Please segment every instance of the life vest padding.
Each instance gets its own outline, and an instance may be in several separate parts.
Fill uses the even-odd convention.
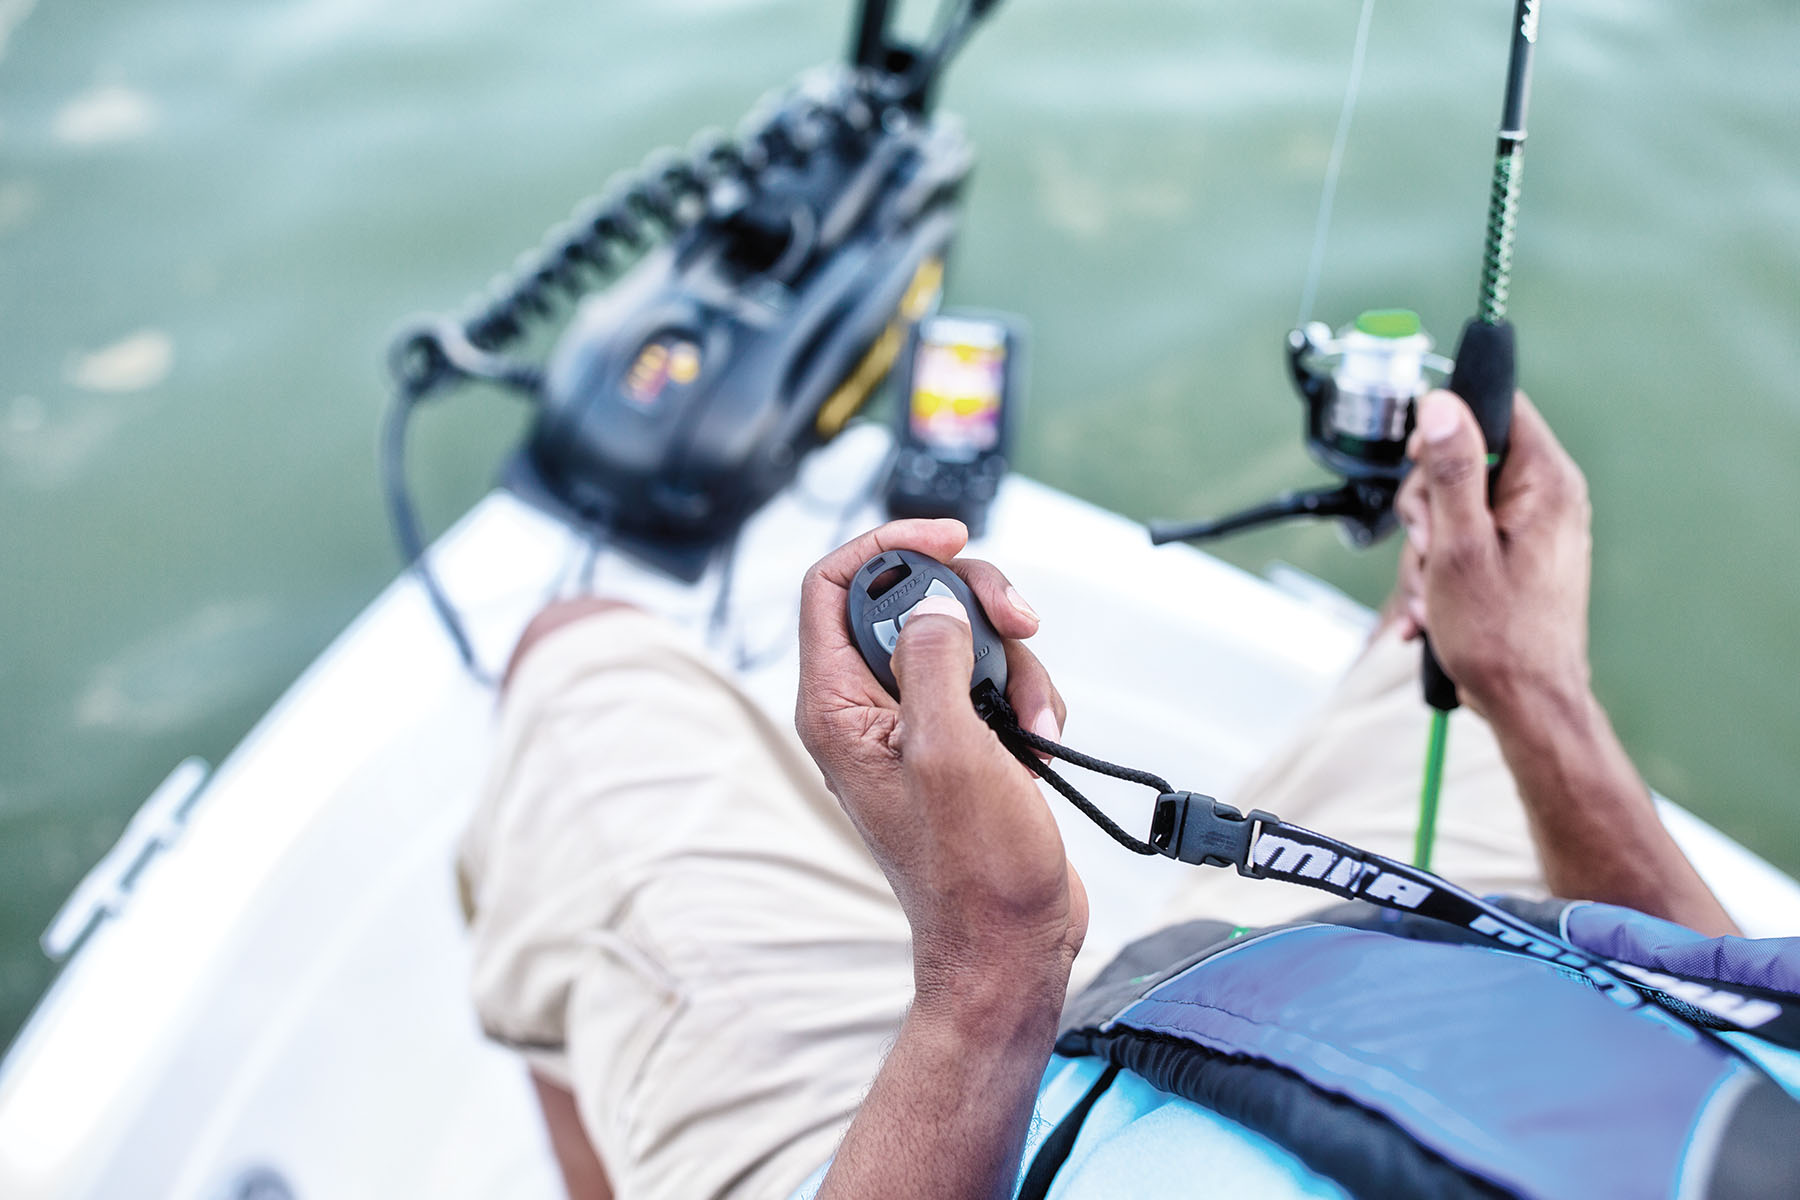
[[[1623,1009],[1567,967],[1475,946],[1431,943],[1333,924],[1302,924],[1223,941],[1214,922],[1185,927],[1188,953],[1173,953],[1172,930],[1140,957],[1177,965],[1133,978],[1130,952],[1076,1005],[1058,1051],[1100,1055],[1284,1145],[1315,1170],[1363,1196],[1710,1197],[1717,1200],[1800,1195],[1800,1106],[1761,1071],[1723,1045],[1653,1008]]]

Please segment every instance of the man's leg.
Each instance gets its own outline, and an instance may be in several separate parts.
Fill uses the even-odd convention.
[[[572,1091],[535,1068],[527,1070],[545,1125],[546,1131],[570,1200],[614,1200],[614,1194],[598,1156],[581,1122],[577,1101]],[[581,597],[558,603],[537,614],[522,633],[504,673],[501,684],[503,696],[527,653],[549,634],[577,620],[632,606],[603,597]]]
[[[1256,807],[1350,844],[1408,862],[1412,860],[1430,711],[1423,702],[1419,684],[1420,643],[1402,641],[1392,621],[1385,621],[1325,704],[1235,795],[1220,797],[1245,811]],[[1453,713],[1431,869],[1478,894],[1501,892],[1530,896],[1547,894],[1519,795],[1488,725],[1465,708]],[[1225,870],[1198,871],[1159,919],[1159,924],[1205,917],[1258,926],[1286,921],[1333,901],[1327,894],[1280,881],[1245,879]]]
[[[888,886],[790,730],[767,719],[672,626],[635,610],[570,611],[563,605],[539,620],[508,677],[494,770],[464,845],[460,871],[471,910],[475,1001],[486,1030],[528,1055],[554,1131],[571,1095],[595,1155],[559,1145],[559,1157],[585,1181],[607,1180],[620,1198],[783,1197],[833,1151],[912,996],[908,929]]]
[[[569,1200],[615,1200],[603,1166],[581,1122],[576,1097],[566,1087],[551,1081],[534,1069],[529,1075]]]

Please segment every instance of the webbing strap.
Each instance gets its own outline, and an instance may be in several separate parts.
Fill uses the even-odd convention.
[[[1776,999],[1777,993],[1673,976],[1595,955],[1430,872],[1260,813],[1243,874],[1259,878],[1274,878],[1402,912],[1414,913],[1471,931],[1508,950],[1552,962],[1579,972],[1600,992],[1629,1010],[1649,1003],[1706,1032],[1725,1030],[1746,1032],[1783,1045],[1795,1045],[1800,1035],[1800,1013]]]
[[[1142,855],[1159,854],[1195,865],[1230,866],[1246,877],[1277,879],[1401,912],[1414,913],[1470,931],[1511,952],[1536,957],[1580,973],[1597,990],[1628,1010],[1652,1005],[1709,1035],[1721,1030],[1746,1032],[1784,1046],[1800,1048],[1800,1010],[1786,994],[1653,971],[1594,955],[1428,871],[1283,821],[1273,813],[1256,810],[1246,814],[1202,794],[1176,791],[1158,775],[1091,757],[1023,729],[1009,704],[989,683],[974,693],[975,707],[1006,748],[1123,847]],[[1094,772],[1155,789],[1159,794],[1149,841],[1132,836],[1037,755],[1046,755]]]
[[[1016,1200],[1045,1200],[1061,1168],[1067,1160],[1092,1108],[1119,1075],[1120,1067],[1110,1063],[1079,1101],[1058,1123],[1038,1149],[1016,1195]]]

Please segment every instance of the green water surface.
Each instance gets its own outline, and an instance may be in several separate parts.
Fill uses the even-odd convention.
[[[848,16],[836,0],[264,0],[0,0],[0,1041],[12,1034],[52,973],[34,942],[58,903],[171,765],[192,752],[217,760],[396,569],[375,489],[383,339],[406,313],[453,306],[618,169],[704,125],[731,124],[764,89],[842,49]],[[1590,475],[1595,509],[1593,656],[1597,685],[1648,779],[1790,870],[1800,869],[1800,621],[1800,23],[1787,0],[1554,0],[1545,6],[1513,302],[1525,383]],[[1008,0],[945,89],[982,150],[950,299],[1025,313],[1034,325],[1034,389],[1017,459],[1023,471],[1132,516],[1208,514],[1319,478],[1303,456],[1280,348],[1295,313],[1358,6],[1353,0],[1260,0],[1248,4]],[[1341,324],[1366,307],[1407,305],[1447,340],[1472,309],[1510,0],[1381,0],[1316,315]],[[469,399],[425,423],[416,472],[429,515],[440,524],[484,491],[518,416]],[[1375,604],[1392,574],[1393,546],[1356,556],[1327,528],[1297,526],[1238,538],[1220,552],[1250,569],[1284,558]]]

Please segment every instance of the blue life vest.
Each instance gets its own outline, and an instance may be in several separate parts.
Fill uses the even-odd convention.
[[[1067,1011],[1058,1053],[1098,1056],[1265,1136],[1354,1195],[1373,1197],[1668,1197],[1749,1200],[1800,1197],[1800,1103],[1738,1046],[1651,1005],[1624,1010],[1577,971],[1544,959],[1503,952],[1440,923],[1354,904],[1328,909],[1314,920],[1239,936],[1221,922],[1197,922],[1161,932],[1129,947]],[[1621,962],[1691,980],[1701,978],[1786,995],[1800,975],[1800,940],[1709,939],[1627,910],[1590,905],[1510,905],[1515,914]],[[1052,1133],[1026,1171],[1025,1199],[1046,1193],[1086,1111],[1077,1106],[1073,1127]]]

